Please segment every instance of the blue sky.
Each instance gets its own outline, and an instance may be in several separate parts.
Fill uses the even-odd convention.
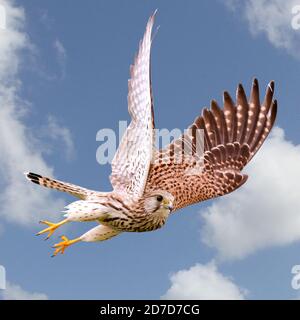
[[[190,297],[200,298],[219,297],[222,291],[228,294],[228,298],[269,299],[295,299],[300,293],[291,288],[291,268],[300,262],[299,249],[300,231],[298,190],[300,149],[299,145],[300,97],[299,30],[292,30],[289,21],[293,18],[287,5],[280,16],[280,2],[274,0],[264,7],[261,1],[245,1],[242,5],[235,1],[148,1],[142,0],[120,1],[45,1],[29,0],[25,2],[0,0],[8,9],[8,30],[0,30],[0,61],[8,65],[8,69],[0,69],[1,120],[0,143],[1,168],[0,243],[0,264],[6,267],[8,283],[7,292],[3,291],[3,298],[96,299],[144,299]],[[33,235],[42,227],[38,223],[41,217],[56,221],[61,218],[60,210],[74,198],[29,184],[22,175],[23,170],[46,174],[87,187],[105,191],[110,190],[109,178],[110,165],[100,166],[96,160],[97,141],[96,132],[103,128],[117,129],[119,120],[129,120],[127,109],[127,81],[132,61],[149,16],[157,7],[156,26],[160,26],[152,46],[152,70],[156,123],[159,128],[185,128],[214,97],[220,104],[223,90],[228,90],[233,96],[238,83],[242,81],[248,93],[253,76],[259,78],[262,95],[269,80],[274,80],[279,109],[275,133],[249,168],[250,178],[249,185],[223,199],[210,201],[185,208],[171,217],[164,228],[155,232],[140,234],[123,234],[106,242],[81,244],[67,250],[65,255],[51,259],[52,247],[62,233],[74,238],[91,228],[94,224],[73,223],[61,229],[47,243]],[[296,1],[286,1],[291,7]]]

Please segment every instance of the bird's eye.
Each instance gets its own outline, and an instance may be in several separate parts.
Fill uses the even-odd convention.
[[[161,202],[163,199],[164,198],[160,195],[158,196],[157,197],[157,201]]]

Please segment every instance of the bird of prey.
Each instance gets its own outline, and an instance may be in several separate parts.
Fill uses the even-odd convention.
[[[62,254],[68,246],[75,243],[107,240],[123,232],[142,232],[155,230],[163,226],[171,213],[186,206],[230,193],[244,184],[248,176],[240,172],[257,152],[268,135],[275,121],[278,103],[273,99],[274,83],[270,82],[266,90],[264,101],[260,104],[258,80],[254,79],[249,100],[247,98],[242,85],[238,85],[235,103],[228,93],[224,91],[222,108],[213,100],[209,109],[205,108],[184,134],[159,151],[154,146],[154,118],[150,68],[151,37],[155,14],[149,18],[144,36],[139,45],[138,52],[130,69],[130,78],[128,82],[128,109],[131,117],[131,121],[122,139],[112,162],[112,172],[110,179],[113,188],[112,192],[99,192],[32,173],[26,173],[27,178],[37,184],[71,194],[80,199],[66,206],[65,219],[57,223],[42,221],[40,222],[48,226],[37,235],[48,233],[48,239],[58,227],[73,221],[94,221],[100,224],[79,237],[71,240],[62,235],[62,241],[54,245],[55,250],[53,255]],[[199,128],[204,134],[203,152],[198,152],[196,140]],[[189,152],[184,152],[183,144],[189,146]]]

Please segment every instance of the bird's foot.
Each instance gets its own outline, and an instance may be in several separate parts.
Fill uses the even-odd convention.
[[[51,256],[53,257],[57,255],[59,253],[63,254],[66,248],[73,244],[78,242],[81,241],[81,238],[77,238],[72,240],[70,240],[65,236],[61,236],[61,238],[63,241],[54,245],[53,248],[55,248],[54,254]]]
[[[45,240],[49,239],[56,229],[67,222],[66,218],[65,220],[62,221],[58,223],[54,223],[47,221],[43,220],[39,222],[48,226],[48,227],[42,230],[35,235],[40,235],[48,232],[48,234]]]

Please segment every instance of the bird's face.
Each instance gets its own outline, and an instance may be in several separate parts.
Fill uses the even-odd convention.
[[[157,191],[151,193],[145,197],[145,201],[144,203],[145,207],[145,211],[148,213],[155,213],[155,212],[159,213],[168,214],[172,211],[174,198],[170,193],[163,191]]]

